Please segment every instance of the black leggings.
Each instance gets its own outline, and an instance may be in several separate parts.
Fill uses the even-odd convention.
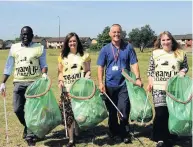
[[[153,138],[151,138],[155,141],[167,141],[169,137],[169,133],[170,135],[168,128],[168,121],[169,115],[167,106],[162,106],[158,107],[155,107],[155,111],[156,113],[153,125],[153,135],[152,133],[153,137],[152,135]]]

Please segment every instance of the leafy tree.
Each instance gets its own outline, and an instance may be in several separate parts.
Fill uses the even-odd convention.
[[[40,39],[43,38],[37,35],[34,35],[34,37],[32,38],[36,39]]]
[[[0,41],[0,49],[3,48],[4,42],[1,38]]]
[[[155,39],[155,32],[151,29],[150,25],[146,25],[140,28],[141,29],[137,28],[132,29],[132,31],[128,34],[129,38],[129,39],[135,47],[139,47],[141,52],[143,52],[144,48],[148,46],[151,46],[153,43]]]
[[[89,49],[93,51],[97,51],[99,49],[98,44],[91,44],[89,48]]]
[[[125,39],[127,35],[126,31],[123,30],[122,33],[122,37],[125,41]]]
[[[15,39],[15,43],[20,42],[21,41],[20,37],[16,37]]]
[[[109,35],[110,27],[108,26],[106,27],[105,27],[102,33],[97,36],[97,43],[100,51],[100,48],[103,48],[101,47],[111,42],[111,39]]]

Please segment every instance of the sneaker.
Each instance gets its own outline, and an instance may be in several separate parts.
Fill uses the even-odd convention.
[[[164,142],[162,141],[158,141],[157,145],[155,146],[158,147],[165,147]]]

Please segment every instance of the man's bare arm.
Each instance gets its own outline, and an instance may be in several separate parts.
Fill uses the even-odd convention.
[[[100,66],[98,66],[98,80],[99,84],[103,83],[104,69],[104,67]]]
[[[139,68],[138,63],[134,63],[136,64],[132,64],[131,66],[134,73],[136,77],[136,78],[140,78],[140,72]]]

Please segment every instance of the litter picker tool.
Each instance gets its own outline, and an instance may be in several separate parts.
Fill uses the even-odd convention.
[[[6,104],[6,94],[4,92],[3,96],[4,102],[4,111],[5,117],[6,131],[6,143],[9,143],[8,132],[8,125],[7,121],[8,123],[7,118]]]
[[[116,105],[115,105],[109,96],[104,92],[103,94],[106,96],[116,109],[122,118],[123,118],[123,115]]]
[[[63,98],[61,99],[62,103],[63,113],[65,129],[66,138],[68,138],[68,132],[67,127],[66,114],[65,106],[64,102],[66,98],[65,92],[63,86],[62,88],[62,92]]]

